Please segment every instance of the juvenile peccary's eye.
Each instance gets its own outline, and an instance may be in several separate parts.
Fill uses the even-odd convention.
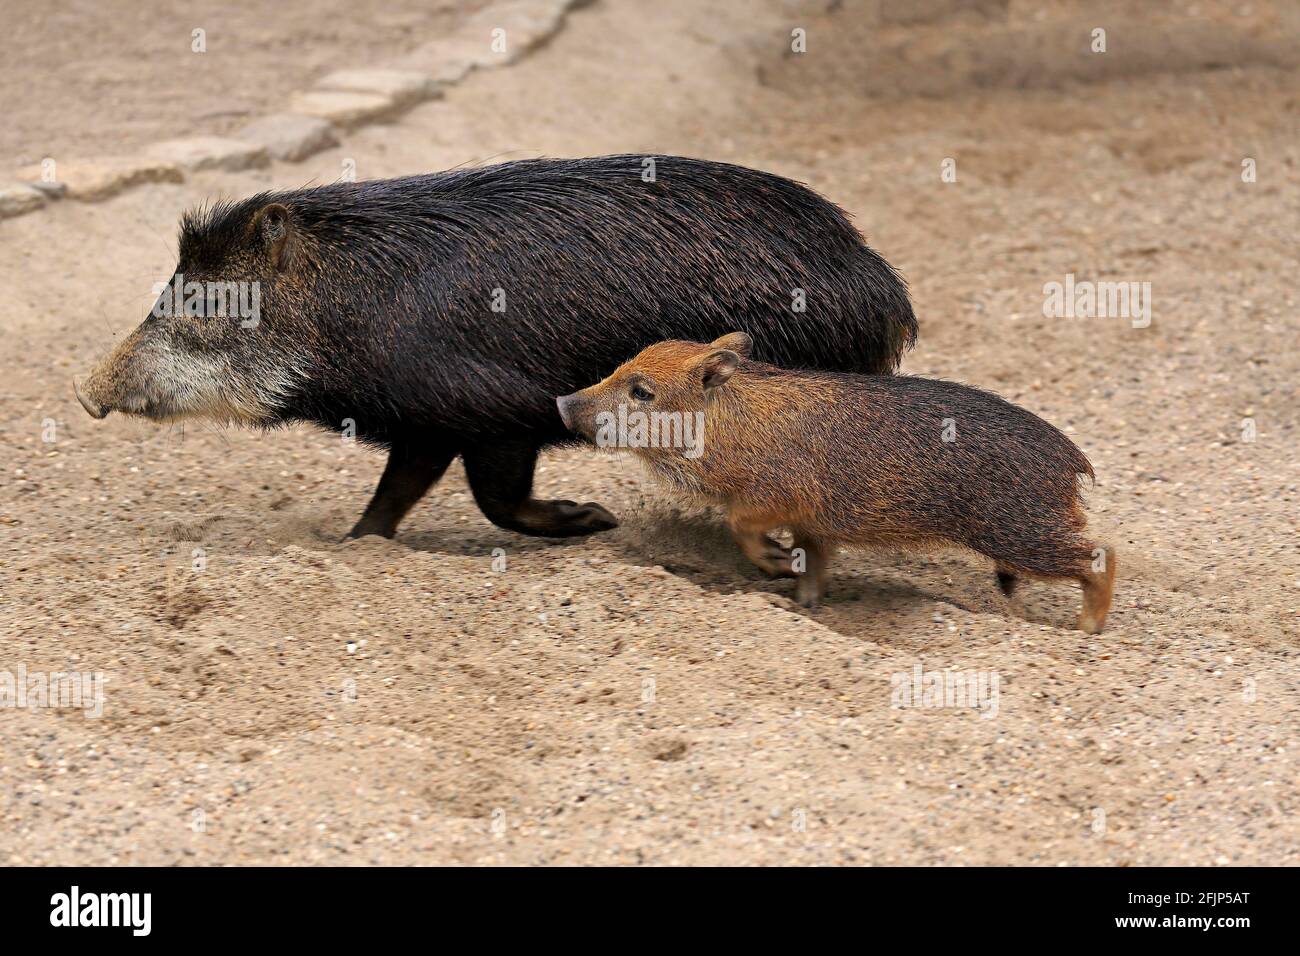
[[[630,389],[629,394],[635,400],[643,402],[652,401],[655,397],[653,393],[642,384],[636,383]]]

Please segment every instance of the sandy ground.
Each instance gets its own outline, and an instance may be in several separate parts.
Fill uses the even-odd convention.
[[[5,122],[0,125],[0,160],[20,167],[50,157],[61,160],[128,151],[153,141],[195,135],[228,135],[257,117],[287,108],[291,95],[334,69],[380,66],[439,35],[484,4],[484,0],[313,0],[293,3],[240,0],[4,0],[5,29],[0,34],[0,98],[5,104]]]
[[[978,58],[1000,48],[1004,67],[1069,29],[1077,8],[920,4],[914,24],[887,23],[850,3],[804,16],[775,3],[725,6],[705,15],[692,2],[604,0],[578,13],[546,49],[303,164],[136,190],[103,205],[64,204],[0,225],[0,432],[10,453],[0,500],[3,669],[103,671],[110,679],[102,718],[54,709],[0,713],[0,859],[13,863],[1290,864],[1297,863],[1298,418],[1295,224],[1300,220],[1299,72],[1276,62],[1130,59],[1115,76],[1021,74]],[[1072,630],[1077,591],[1032,583],[1015,606],[1003,599],[977,559],[846,553],[833,569],[831,604],[805,613],[736,555],[715,515],[677,512],[629,461],[576,450],[547,460],[538,480],[543,496],[601,500],[625,519],[616,532],[559,544],[494,528],[475,509],[457,465],[391,540],[336,544],[364,505],[383,462],[377,455],[305,427],[268,435],[85,417],[67,383],[147,310],[151,283],[171,273],[177,215],[201,199],[337,177],[343,156],[374,178],[501,156],[684,153],[764,167],[805,181],[849,209],[872,243],[909,277],[922,327],[905,369],[989,386],[1063,427],[1094,461],[1093,521],[1119,547],[1120,584],[1108,631],[1095,637]],[[1067,276],[1151,283],[1150,327],[1121,318],[1044,318],[1043,286]],[[999,710],[891,708],[891,675],[922,669],[997,672]],[[1174,5],[1173,17],[1285,39],[1289,23],[1259,5]],[[871,71],[888,62],[923,71],[978,65],[965,86],[924,97]],[[787,53],[792,27],[809,30],[807,60]],[[1242,182],[1242,159],[1257,160],[1258,182]],[[944,159],[956,159],[957,181],[941,181]],[[1109,33],[1114,57],[1132,27]]]

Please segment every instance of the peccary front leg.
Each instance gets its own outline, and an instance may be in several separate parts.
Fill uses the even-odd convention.
[[[466,474],[477,504],[487,518],[499,527],[527,535],[550,537],[581,536],[618,527],[618,521],[607,509],[593,502],[581,504],[566,500],[541,500],[532,497],[533,476],[539,448],[516,442],[493,442],[468,447],[462,454]]]
[[[402,440],[391,445],[389,458],[374,495],[361,518],[349,534],[349,539],[373,534],[392,539],[400,522],[413,506],[444,473],[456,454],[456,450],[436,444],[432,439],[428,442]]]
[[[728,522],[735,540],[747,558],[768,576],[774,578],[792,577],[795,573],[791,565],[791,553],[767,534],[776,524],[758,519],[753,516],[732,511],[728,516]]]
[[[997,562],[995,570],[997,584],[1004,595],[1010,599],[1014,596],[1019,580],[1019,575],[1011,568],[1001,562]]]
[[[815,538],[797,532],[792,546],[795,557],[794,565],[798,574],[798,581],[796,587],[796,599],[800,605],[809,608],[817,607],[826,592],[826,573],[830,552],[825,543]]]

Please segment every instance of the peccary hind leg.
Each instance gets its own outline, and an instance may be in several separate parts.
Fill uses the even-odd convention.
[[[1079,630],[1092,634],[1098,633],[1102,630],[1111,605],[1116,567],[1114,549],[1108,548],[1103,551],[1104,564],[1101,570],[1089,571],[1080,577],[1083,593],[1083,608],[1078,621]]]
[[[477,504],[487,518],[500,527],[523,534],[548,537],[568,537],[585,535],[618,527],[618,520],[601,505],[591,502],[580,504],[566,500],[540,500],[532,497],[533,475],[539,448],[511,441],[477,444],[465,449],[462,454],[466,474]]]
[[[1086,633],[1095,634],[1102,630],[1111,606],[1116,570],[1115,554],[1113,548],[1095,548],[1089,544],[1078,550],[1063,552],[1054,561],[1029,565],[1012,564],[1010,558],[1005,561],[996,559],[997,579],[1009,597],[1017,581],[1025,575],[1046,580],[1077,580],[1082,588],[1082,610],[1077,621],[1077,627]]]
[[[356,538],[373,534],[388,538],[393,537],[398,525],[411,508],[443,474],[456,454],[456,450],[430,443],[404,440],[393,444],[390,449],[388,461],[371,502],[347,537]]]

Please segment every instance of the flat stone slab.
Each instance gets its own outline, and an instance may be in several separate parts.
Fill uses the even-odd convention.
[[[397,107],[391,97],[373,93],[334,91],[313,91],[294,95],[290,105],[290,111],[320,118],[339,126],[350,127],[371,120],[378,119],[395,111]]]
[[[266,149],[262,146],[242,140],[211,136],[201,136],[166,141],[155,144],[147,149],[148,155],[173,163],[185,170],[194,171],[215,169],[234,171],[266,165],[269,159]]]
[[[356,69],[337,71],[326,76],[315,85],[320,90],[371,93],[389,97],[396,105],[405,106],[440,95],[439,84],[428,75],[419,71],[388,69]]]
[[[490,53],[489,63],[510,63],[552,35],[560,28],[567,10],[574,5],[570,0],[502,0],[477,13],[466,24],[465,35],[471,37],[478,35]],[[504,40],[504,51],[493,50],[492,45],[494,41]],[[497,29],[503,30],[505,35],[493,34]]]
[[[68,198],[84,201],[98,201],[109,198],[127,188],[141,183],[182,182],[184,177],[181,168],[174,163],[149,157],[104,157],[100,159],[59,162],[55,167],[54,182],[64,184]],[[18,172],[19,178],[29,183],[41,183],[43,169],[38,165],[26,167]]]
[[[441,85],[454,84],[474,68],[489,68],[510,63],[554,34],[561,26],[568,10],[583,5],[583,0],[501,0],[474,15],[460,28],[453,33],[424,44],[398,61],[400,66],[426,74]]]
[[[463,38],[458,36],[442,38],[422,45],[398,61],[403,66],[409,66],[427,75],[441,86],[454,84],[476,67],[489,66],[494,59],[502,59],[492,54],[489,45],[478,38]]]
[[[45,194],[31,185],[23,182],[0,182],[0,218],[6,218],[23,214],[38,208],[44,204],[46,200]]]
[[[332,125],[327,119],[295,113],[277,113],[256,120],[246,126],[236,134],[238,138],[262,146],[272,158],[294,162],[299,161],[338,144],[338,138]]]
[[[59,182],[46,182],[41,180],[37,180],[30,183],[31,187],[41,192],[46,198],[53,199],[62,198],[66,193],[67,189],[66,184]]]

